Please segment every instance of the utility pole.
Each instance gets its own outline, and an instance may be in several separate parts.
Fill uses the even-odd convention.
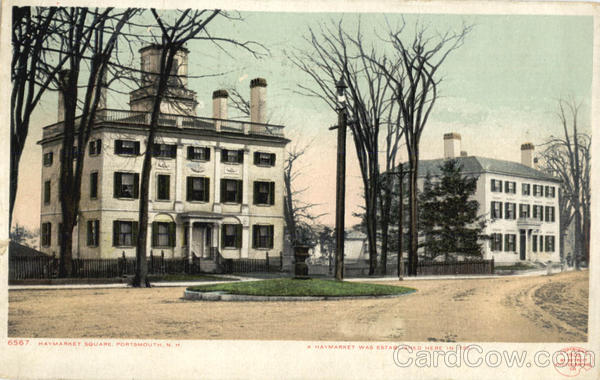
[[[339,107],[338,106],[337,156],[336,187],[336,227],[335,231],[336,237],[335,277],[339,281],[343,280],[345,228],[344,226],[345,208],[345,184],[346,162],[346,134],[347,122],[346,101],[344,93],[346,86],[342,77],[336,85]]]

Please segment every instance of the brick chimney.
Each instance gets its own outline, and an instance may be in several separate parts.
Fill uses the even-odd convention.
[[[534,160],[534,145],[531,143],[525,143],[521,145],[521,163],[526,166],[531,167],[533,168]]]
[[[250,121],[254,123],[266,123],[266,90],[267,84],[266,79],[262,78],[256,78],[250,81],[250,87],[251,91],[250,98]]]
[[[228,93],[225,89],[221,89],[213,92],[212,99],[213,97],[213,118],[218,119],[227,119],[227,109]]]
[[[444,159],[451,158],[455,158],[460,156],[461,152],[461,135],[457,133],[452,132],[444,134]]]
[[[58,73],[59,75],[59,89],[58,93],[57,116],[57,122],[61,122],[64,121],[65,115],[65,106],[64,101],[63,88],[66,86],[69,79],[70,71],[66,69],[62,70]]]

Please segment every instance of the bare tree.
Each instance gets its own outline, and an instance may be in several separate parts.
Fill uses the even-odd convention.
[[[561,239],[560,244],[561,255],[564,255],[564,237],[569,226],[574,222],[575,235],[574,248],[575,264],[578,268],[582,260],[589,262],[589,254],[590,202],[591,138],[588,134],[578,132],[578,115],[581,105],[572,100],[562,100],[558,102],[558,110],[557,115],[563,130],[563,135],[559,137],[552,137],[542,145],[544,149],[540,155],[540,167],[549,173],[555,175],[562,180],[559,198]]]
[[[31,115],[36,108],[43,94],[55,84],[55,79],[66,59],[66,55],[59,59],[54,59],[49,52],[49,45],[55,42],[59,36],[59,24],[55,17],[59,8],[27,7],[16,7],[12,7],[12,40],[13,54],[11,64],[11,79],[12,83],[11,98],[11,135],[9,220],[11,220],[17,193],[19,164],[28,134]]]
[[[64,117],[62,135],[62,149],[60,153],[60,170],[59,197],[62,215],[59,272],[60,277],[71,276],[71,270],[73,229],[78,220],[81,185],[85,154],[102,95],[107,69],[122,28],[136,12],[133,8],[114,12],[112,8],[103,9],[73,8],[61,8],[57,15],[64,29],[61,34],[59,56],[66,56],[65,69],[59,73],[58,86],[63,99]],[[83,94],[83,99],[79,99],[79,81],[87,74],[87,79]],[[88,70],[84,70],[84,64],[88,64]]]
[[[473,27],[465,25],[457,32],[449,31],[443,34],[431,34],[425,26],[416,22],[414,34],[407,39],[405,29],[407,24],[403,22],[399,28],[390,28],[389,41],[393,48],[393,54],[370,60],[383,72],[386,79],[393,87],[394,99],[398,106],[408,154],[409,172],[409,201],[410,205],[409,244],[409,274],[416,275],[418,260],[418,225],[417,220],[418,214],[417,205],[418,201],[417,188],[418,168],[420,139],[436,101],[438,97],[438,87],[442,79],[438,71],[450,53],[463,45],[466,36]]]
[[[317,236],[313,227],[315,223],[318,219],[326,214],[324,213],[315,215],[310,210],[318,205],[300,200],[300,195],[308,188],[297,189],[293,187],[296,180],[302,173],[297,167],[297,160],[301,158],[306,152],[310,144],[301,147],[296,145],[287,151],[284,166],[284,186],[285,190],[284,203],[284,217],[288,231],[290,241],[292,245],[297,244],[305,244],[308,242],[316,242]]]
[[[335,84],[341,77],[348,86],[348,111],[352,120],[349,125],[353,138],[361,173],[365,203],[365,213],[369,254],[369,274],[373,275],[377,267],[377,230],[376,226],[377,208],[377,200],[379,193],[379,134],[382,121],[390,105],[391,87],[377,64],[367,57],[374,55],[374,47],[367,47],[359,25],[355,34],[350,34],[345,31],[341,22],[322,27],[319,31],[310,30],[306,40],[310,47],[289,56],[293,64],[309,76],[316,86],[299,85],[300,93],[322,99],[334,112],[338,108]]]

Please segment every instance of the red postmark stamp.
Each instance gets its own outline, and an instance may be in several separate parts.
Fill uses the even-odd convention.
[[[579,375],[583,371],[587,371],[591,369],[595,366],[594,352],[577,347],[568,347],[554,353],[552,360],[554,366],[557,371],[564,376],[569,377],[574,377]]]

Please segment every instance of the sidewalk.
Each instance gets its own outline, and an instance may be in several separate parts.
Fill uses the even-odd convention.
[[[52,285],[8,285],[9,290],[54,290],[77,289],[91,289],[114,288],[132,288],[128,283],[114,283],[112,284],[74,284]],[[199,285],[209,285],[243,281],[256,281],[260,279],[228,275],[219,275],[222,277],[231,278],[231,281],[197,281],[175,282],[151,282],[151,287],[185,287]]]

